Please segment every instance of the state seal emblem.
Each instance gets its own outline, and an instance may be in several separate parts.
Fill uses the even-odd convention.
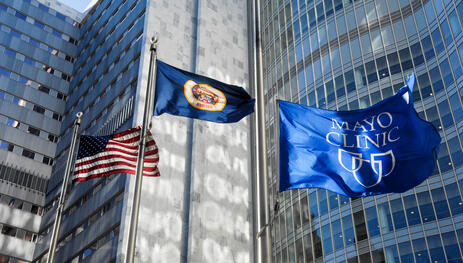
[[[221,111],[225,106],[227,102],[225,95],[219,90],[212,87],[212,86],[205,84],[198,84],[191,80],[188,80],[184,85],[184,93],[186,98],[190,104],[194,107],[198,109],[210,111]]]

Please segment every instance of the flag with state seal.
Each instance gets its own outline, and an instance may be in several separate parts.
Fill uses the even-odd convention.
[[[169,65],[161,61],[157,60],[156,86],[155,91],[154,116],[164,113],[215,122],[224,123],[231,123],[236,122],[254,111],[254,105],[255,101],[242,87],[226,84],[210,78],[182,70]]]
[[[407,84],[394,95],[368,108],[350,111],[332,111],[305,106],[279,100],[280,191],[301,188],[321,188],[350,197],[360,197],[394,192],[399,193],[409,190],[424,181],[433,171],[441,139],[436,129],[431,123],[420,119],[413,106],[412,92],[415,81],[414,73],[408,80]]]

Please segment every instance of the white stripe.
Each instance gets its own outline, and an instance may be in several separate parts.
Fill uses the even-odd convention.
[[[145,152],[152,151],[152,150],[156,150],[157,148],[157,146],[155,145],[153,145],[145,148]]]
[[[138,148],[136,149],[130,149],[124,148],[124,147],[119,145],[111,144],[107,143],[109,144],[106,147],[106,149],[111,148],[116,149],[120,149],[130,153],[138,153]],[[145,152],[157,149],[157,147],[154,143],[154,145],[150,145],[152,146],[145,147]]]
[[[130,152],[134,153],[138,153],[138,148],[136,149],[130,149],[123,147],[126,146],[139,146],[139,142],[135,143],[128,144],[130,143],[125,143],[121,145],[119,145],[111,143],[112,140],[110,140],[107,145],[106,148],[115,148],[124,150]],[[157,149],[156,143],[152,145],[147,147],[145,147],[145,151],[156,149]]]
[[[136,137],[140,135],[140,130],[136,130],[138,131],[135,131],[131,133],[125,135],[117,138],[112,138],[112,140],[121,141],[130,139]]]
[[[138,153],[138,148],[136,149],[129,149],[123,146],[118,145],[114,144],[108,144],[105,149],[107,150],[109,148],[118,149],[131,153]]]
[[[109,140],[107,144],[108,145],[115,145],[117,144],[121,146],[131,147],[136,146],[138,149],[139,144],[139,141],[132,143],[126,143],[118,142],[114,140]]]

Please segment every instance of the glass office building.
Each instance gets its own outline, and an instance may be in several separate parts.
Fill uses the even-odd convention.
[[[280,205],[272,230],[273,246],[273,262],[462,262],[463,236],[463,204],[462,197],[463,159],[461,139],[463,121],[462,98],[463,79],[462,75],[463,41],[463,2],[448,0],[370,0],[363,1],[341,0],[261,0],[264,76],[267,112],[266,120],[271,170],[270,201],[271,207],[278,201]],[[324,190],[296,190],[277,193],[277,172],[275,98],[332,110],[354,110],[368,107],[397,92],[408,75],[416,72],[417,84],[413,92],[415,107],[420,117],[428,120],[438,129],[442,140],[436,166],[431,177],[420,185],[402,194],[392,194],[350,199]]]
[[[138,67],[140,59],[146,1],[100,1],[92,7],[79,23],[78,42],[68,97],[65,107],[63,120],[53,170],[48,186],[43,217],[40,228],[40,237],[34,252],[34,259],[40,262],[46,260],[56,209],[56,200],[58,199],[64,170],[69,153],[68,149],[72,135],[73,123],[77,112],[84,112],[80,133],[91,135],[104,135],[131,127],[135,90],[139,72]],[[89,262],[92,252],[103,247],[104,253],[92,262],[101,262],[101,256],[108,261],[114,260],[118,241],[125,181],[125,176],[115,176],[73,185],[66,202],[55,262],[77,262],[84,259]]]
[[[45,1],[27,0],[23,1],[9,0],[1,0],[0,5],[0,262],[31,261],[38,236],[48,182],[51,172],[62,120],[77,48],[78,22],[83,14],[53,1]]]

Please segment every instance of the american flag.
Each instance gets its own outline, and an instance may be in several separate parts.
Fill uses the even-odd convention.
[[[119,133],[107,136],[81,136],[78,153],[73,176],[73,182],[78,181],[85,181],[93,178],[102,177],[117,173],[122,173],[135,174],[140,140],[141,127],[136,127]],[[149,132],[145,150],[144,167],[143,176],[160,176],[157,166],[159,159],[158,149],[155,142]]]

